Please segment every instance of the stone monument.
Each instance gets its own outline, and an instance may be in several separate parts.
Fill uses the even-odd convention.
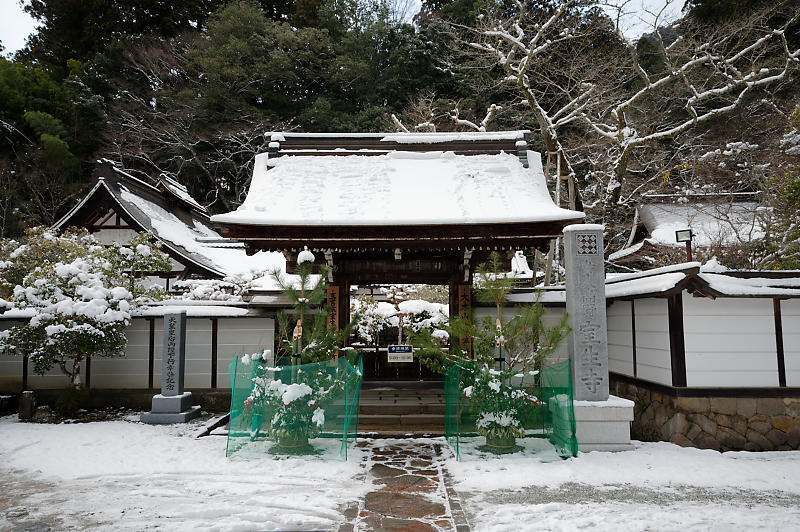
[[[603,231],[603,225],[575,224],[564,228],[564,256],[566,272],[566,305],[571,331],[568,337],[568,345],[571,361],[576,432],[580,451],[602,450],[612,451],[633,449],[630,440],[630,423],[633,419],[633,402],[609,395],[609,381]]]
[[[609,398],[608,354],[605,291],[605,273],[603,247],[603,225],[574,224],[564,228],[564,241],[566,276],[566,307],[572,329],[568,339],[568,347],[572,358],[573,394],[575,400],[603,401]]]
[[[162,370],[161,393],[153,396],[152,401],[151,412],[143,414],[140,419],[143,423],[154,424],[168,424],[186,422],[197,417],[201,414],[200,406],[192,406],[192,392],[184,392],[185,349],[186,342],[186,311],[164,314],[164,337],[162,357]]]

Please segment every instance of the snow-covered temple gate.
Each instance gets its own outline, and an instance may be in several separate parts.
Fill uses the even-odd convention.
[[[523,131],[493,133],[359,134],[274,133],[268,153],[257,156],[248,198],[237,211],[211,217],[223,235],[243,242],[249,254],[263,250],[284,252],[291,273],[298,253],[307,246],[315,255],[317,262],[330,268],[328,303],[334,310],[332,320],[339,325],[350,321],[350,285],[374,283],[420,283],[449,285],[451,316],[470,306],[473,270],[495,250],[510,258],[517,249],[536,248],[545,251],[551,239],[560,235],[564,226],[581,221],[584,214],[555,207],[546,188],[539,154],[528,150]]]

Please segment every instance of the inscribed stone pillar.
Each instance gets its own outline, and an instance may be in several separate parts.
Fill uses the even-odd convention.
[[[162,396],[170,396],[181,395],[184,391],[184,377],[186,334],[186,311],[178,313],[169,313],[164,315],[164,332],[162,366]]]
[[[201,406],[192,406],[192,393],[184,391],[185,356],[186,336],[186,310],[176,313],[167,313],[164,317],[164,337],[162,359],[162,382],[161,393],[153,396],[151,404],[151,411],[141,415],[140,420],[145,423],[152,424],[165,424],[186,422],[201,415]]]
[[[605,274],[603,248],[603,225],[575,224],[564,227],[564,239],[566,278],[566,307],[569,317],[569,322],[572,329],[568,337],[568,345],[572,364],[574,400],[605,401],[609,396],[608,352],[605,294]]]

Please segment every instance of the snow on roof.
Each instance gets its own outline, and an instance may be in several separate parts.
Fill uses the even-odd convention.
[[[566,293],[564,287],[559,287],[550,287],[546,289],[523,292],[513,293],[506,297],[509,303],[531,303],[537,301],[538,296],[538,301],[544,305],[562,305],[566,303]]]
[[[713,291],[724,296],[745,296],[762,297],[769,296],[800,297],[800,277],[775,279],[762,277],[740,278],[718,273],[700,273],[699,277],[706,282]]]
[[[285,142],[287,138],[297,137],[302,138],[335,139],[362,138],[374,139],[385,142],[410,143],[437,143],[459,141],[491,141],[514,140],[524,140],[524,135],[531,132],[527,130],[517,130],[515,131],[481,132],[425,132],[403,133],[309,133],[275,132],[270,135],[271,141]]]
[[[698,262],[688,262],[640,272],[619,274],[611,273],[607,275],[605,291],[606,299],[629,298],[638,296],[655,297],[668,294],[680,286],[689,286],[700,294],[712,297],[800,297],[800,272],[780,272],[781,276],[775,276],[775,272],[766,271],[759,277],[760,272],[725,270],[717,267],[715,262],[711,262],[709,266],[703,266]],[[543,291],[540,300],[543,304],[559,304],[565,302],[565,289],[563,285]],[[534,292],[515,293],[508,296],[508,301],[512,303],[529,303],[536,300],[538,293]]]
[[[651,235],[650,243],[674,246],[681,246],[685,244],[676,242],[675,231],[690,228],[694,234],[693,244],[699,246],[708,246],[714,244],[733,244],[760,238],[764,235],[758,216],[759,205],[755,202],[736,202],[732,203],[648,204],[639,206],[639,214],[642,222]]]
[[[120,183],[120,199],[127,203],[126,207],[137,209],[149,222],[151,231],[166,244],[176,246],[182,249],[205,262],[207,267],[212,267],[224,275],[231,275],[257,270],[285,269],[285,260],[282,254],[270,252],[260,252],[248,257],[243,247],[222,247],[215,243],[198,242],[197,238],[223,238],[218,233],[197,219],[192,219],[192,225],[188,225],[175,214],[136,194]]]
[[[643,246],[646,241],[649,241],[649,239],[645,239],[627,248],[624,248],[610,254],[608,258],[608,261],[612,262],[620,259],[630,255],[640,250]]]
[[[246,201],[235,211],[211,217],[214,222],[260,225],[347,225],[421,225],[552,221],[582,219],[584,214],[555,207],[546,186],[539,153],[528,152],[529,168],[524,168],[518,156],[505,153],[493,155],[456,155],[451,152],[408,152],[394,151],[385,155],[371,156],[286,156],[270,159],[263,153],[256,157],[253,177]]]
[[[403,133],[391,134],[383,136],[381,141],[388,142],[396,142],[401,144],[432,143],[436,143],[466,141],[491,141],[514,140],[523,140],[527,130],[519,131],[483,132],[464,132],[412,133]]]
[[[664,273],[681,272],[687,272],[694,273],[701,268],[701,262],[688,262],[666,266],[638,272],[628,273],[608,273],[606,277],[606,283],[608,284],[645,277],[650,277]]]
[[[159,180],[172,194],[184,202],[195,208],[202,211],[206,211],[205,207],[201,206],[189,193],[187,187],[173,179],[165,175],[162,175]]]
[[[684,280],[688,276],[684,273],[676,272],[665,273],[649,277],[636,278],[611,284],[606,284],[606,298],[615,298],[628,297],[637,295],[654,294],[668,291],[676,287],[678,283]]]

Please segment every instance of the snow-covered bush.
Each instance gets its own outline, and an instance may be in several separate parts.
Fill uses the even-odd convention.
[[[227,276],[222,279],[189,279],[175,282],[173,286],[175,290],[182,293],[182,298],[188,300],[223,301],[242,301],[245,294],[255,285],[255,281],[265,276],[269,273],[265,270],[259,271],[242,272]]]
[[[371,344],[375,343],[382,332],[398,328],[402,321],[403,329],[417,332],[428,330],[440,339],[447,339],[446,327],[449,319],[449,306],[445,304],[432,302],[420,299],[410,299],[393,304],[388,302],[376,301],[368,296],[360,296],[351,301],[351,310],[358,318],[355,331],[359,339]]]
[[[279,442],[283,441],[307,443],[308,439],[318,435],[325,422],[325,411],[320,405],[321,401],[338,392],[345,382],[324,371],[314,370],[314,364],[303,369],[298,369],[295,375],[296,382],[285,382],[280,378],[273,378],[277,374],[284,375],[281,367],[258,366],[253,373],[251,393],[244,402],[244,414],[249,416],[267,413],[272,416],[269,422],[268,433],[271,438]],[[259,358],[245,355],[239,361],[244,364],[258,364]]]
[[[569,330],[566,313],[558,324],[548,328],[543,321],[545,309],[538,301],[532,304],[516,306],[512,319],[505,319],[503,309],[516,283],[515,277],[506,273],[499,255],[495,252],[477,270],[474,282],[477,301],[494,306],[495,315],[486,317],[482,323],[476,323],[470,313],[452,317],[446,330],[451,336],[450,344],[446,349],[427,329],[411,336],[411,342],[421,363],[434,371],[445,372],[457,365],[461,368],[459,387],[463,392],[463,402],[475,411],[477,432],[485,436],[490,447],[494,446],[493,440],[511,440],[525,435],[526,420],[540,403],[534,391],[535,377],[551,355],[566,337]],[[528,380],[526,388],[522,383]]]
[[[38,267],[44,265],[72,259],[84,255],[88,247],[96,244],[95,240],[85,231],[79,231],[69,230],[58,236],[48,228],[40,227],[35,227],[27,230],[24,238],[20,241],[12,239],[0,239],[0,297],[10,300],[17,285],[21,285],[26,275]]]
[[[476,368],[475,372],[465,371],[463,378],[471,384],[463,388],[462,392],[465,399],[469,399],[479,406],[479,413],[476,422],[476,432],[491,439],[512,438],[524,437],[524,420],[532,415],[530,410],[539,406],[540,402],[534,391],[534,385],[527,388],[509,385],[508,375],[501,371],[485,368]],[[532,370],[527,373],[532,377],[539,372]]]
[[[169,267],[168,257],[147,242],[147,235],[136,236],[129,245],[100,246],[89,234],[74,232],[60,236],[41,228],[28,233],[25,244],[5,242],[4,251],[14,247],[3,259],[0,270],[3,286],[7,288],[13,284],[10,305],[29,314],[29,322],[0,333],[0,351],[10,354],[27,355],[37,373],[43,374],[57,365],[77,388],[80,384],[80,363],[89,356],[119,356],[126,344],[125,328],[129,325],[133,308],[158,296],[155,290],[142,287],[137,277],[149,271],[162,271]]]

